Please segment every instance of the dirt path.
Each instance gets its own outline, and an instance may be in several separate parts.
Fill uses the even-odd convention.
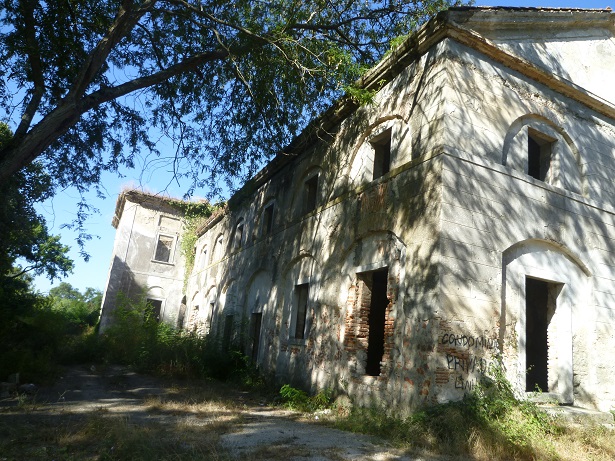
[[[102,369],[83,367],[72,367],[53,386],[39,389],[35,397],[36,405],[20,414],[24,399],[15,397],[0,401],[0,418],[13,417],[17,425],[22,417],[31,421],[35,418],[66,417],[93,414],[120,415],[133,425],[145,425],[153,422],[173,428],[206,426],[228,410],[231,400],[232,418],[225,416],[229,422],[218,436],[217,446],[224,452],[222,458],[242,460],[259,460],[344,461],[348,460],[399,461],[445,459],[404,454],[375,438],[332,429],[318,423],[313,415],[311,421],[300,414],[266,405],[250,394],[226,388],[226,395],[220,395],[220,385],[211,383],[215,388],[206,394],[209,383],[200,383],[198,387],[137,374],[124,367],[109,367]],[[215,410],[215,404],[209,403],[206,411],[203,406],[208,398],[221,407]]]

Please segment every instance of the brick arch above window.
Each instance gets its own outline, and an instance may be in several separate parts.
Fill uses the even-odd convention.
[[[343,314],[345,319],[340,338],[348,355],[351,378],[361,381],[365,378],[388,375],[392,370],[392,363],[396,360],[394,349],[394,331],[397,319],[403,315],[403,287],[405,276],[406,245],[392,232],[383,231],[364,235],[351,244],[343,255],[342,283],[340,289],[340,305],[345,306]]]

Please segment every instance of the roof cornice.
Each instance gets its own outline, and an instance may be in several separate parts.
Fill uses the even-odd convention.
[[[117,229],[122,216],[127,201],[144,206],[164,208],[164,211],[181,216],[183,216],[183,212],[172,205],[175,202],[183,202],[180,200],[142,192],[135,189],[130,189],[121,192],[116,202],[115,212],[112,221],[112,226]]]
[[[555,75],[531,62],[505,51],[485,37],[467,26],[471,23],[484,30],[519,28],[519,23],[540,27],[547,27],[551,29],[565,29],[589,27],[609,29],[615,34],[615,15],[608,9],[538,8],[488,7],[456,7],[440,12],[416,31],[372,68],[358,82],[358,86],[370,90],[379,88],[390,81],[439,42],[447,38],[474,49],[513,70],[571,99],[578,101],[598,113],[615,119],[615,105],[562,77]],[[290,144],[287,148],[273,159],[235,194],[232,199],[236,203],[266,182],[273,175],[317,140],[331,132],[332,128],[357,109],[358,105],[350,97],[342,97],[320,117],[311,123]]]

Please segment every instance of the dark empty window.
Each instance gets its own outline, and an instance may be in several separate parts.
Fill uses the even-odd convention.
[[[549,346],[549,327],[557,306],[557,296],[564,284],[555,283],[526,277],[526,357],[526,392],[532,392],[539,390],[545,392],[549,391],[549,357],[550,353]]]
[[[306,322],[308,307],[309,287],[309,283],[295,286],[295,296],[296,318],[294,336],[295,339],[304,339],[306,335]]]
[[[318,175],[315,175],[310,178],[304,183],[304,209],[305,213],[309,213],[315,209],[317,205],[318,185]]]
[[[178,329],[182,330],[184,327],[185,316],[186,310],[186,297],[184,296],[181,301],[179,313],[178,312],[177,325]]]
[[[552,152],[552,147],[555,141],[555,140],[543,134],[529,128],[528,133],[528,174],[534,178],[545,182],[547,179],[551,162]]]
[[[274,205],[270,204],[264,209],[263,214],[263,235],[266,236],[271,234],[273,226],[274,210]]]
[[[239,248],[242,246],[243,234],[244,226],[243,221],[241,221],[237,224],[235,234],[235,248]]]
[[[162,300],[152,299],[148,298],[146,302],[147,305],[146,316],[150,316],[158,322],[160,321],[160,317],[162,304]]]
[[[161,262],[168,262],[170,261],[174,238],[169,236],[159,235],[158,239],[154,259],[155,260]]]
[[[384,132],[373,139],[370,142],[374,151],[373,179],[376,179],[384,175],[390,171],[391,149],[391,129],[389,129]]]
[[[208,251],[207,250],[207,246],[204,246],[204,247],[201,254],[200,264],[200,268],[203,269],[207,264],[207,255]]]

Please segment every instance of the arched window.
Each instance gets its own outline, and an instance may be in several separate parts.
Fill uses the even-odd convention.
[[[243,244],[244,232],[244,222],[243,218],[240,218],[237,222],[235,226],[235,230],[233,236],[233,246],[236,250],[237,249],[241,248]]]
[[[539,181],[577,193],[582,194],[585,188],[580,166],[580,156],[572,140],[563,129],[542,115],[530,114],[517,119],[510,127],[504,141],[502,162],[505,166],[525,174]]]

